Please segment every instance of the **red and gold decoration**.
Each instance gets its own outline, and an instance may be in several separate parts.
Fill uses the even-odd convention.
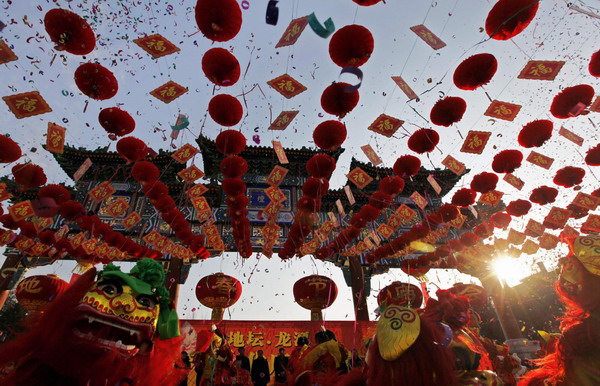
[[[4,40],[0,39],[0,64],[4,64],[13,61],[18,60],[18,58],[15,54],[10,48]]]
[[[205,306],[212,309],[211,321],[219,321],[223,319],[223,315],[224,309],[229,307],[236,303],[242,294],[242,284],[235,278],[221,273],[217,273],[201,278],[196,287],[196,296],[200,303]]]
[[[150,92],[150,94],[164,103],[168,104],[187,92],[188,92],[188,89],[173,81],[168,81],[168,82],[158,87]]]
[[[33,91],[24,93],[7,96],[2,97],[2,98],[16,118],[20,119],[51,112],[52,110],[38,91]]]
[[[57,276],[53,275],[38,275],[28,277],[20,281],[16,289],[16,298],[21,306],[30,312],[41,312],[50,303],[67,289],[68,283],[64,281]]]
[[[288,74],[284,74],[271,80],[266,83],[286,98],[289,99],[307,90],[307,88],[295,79]]]
[[[499,119],[510,121],[513,121],[519,112],[522,106],[518,105],[494,100],[489,106],[485,112],[484,115]]]
[[[294,298],[299,305],[311,311],[311,321],[319,321],[323,320],[322,314],[322,310],[329,307],[336,300],[338,292],[337,286],[334,281],[327,277],[316,275],[311,275],[296,281],[293,288]]]
[[[423,24],[415,26],[409,28],[426,43],[435,50],[439,50],[447,45],[437,36],[432,32],[425,26]]]
[[[295,110],[293,111],[282,111],[277,117],[271,124],[267,130],[285,130],[293,120],[300,111]]]
[[[423,295],[419,287],[412,284],[395,281],[389,285],[380,290],[377,296],[377,301],[380,306],[385,302],[386,306],[394,305],[416,309],[421,307],[423,300]]]
[[[565,63],[564,61],[529,61],[517,77],[520,79],[547,80],[554,80],[558,74]]]
[[[304,17],[293,19],[288,26],[284,31],[279,41],[274,47],[277,48],[294,45],[297,41],[304,30],[308,24],[308,17],[304,15]]]
[[[160,34],[156,34],[148,36],[141,38],[135,39],[132,41],[149,54],[154,58],[159,58],[163,56],[169,55],[180,51],[180,49]]]

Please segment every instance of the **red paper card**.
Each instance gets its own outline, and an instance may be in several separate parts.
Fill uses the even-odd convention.
[[[283,164],[288,164],[289,162],[285,153],[285,151],[283,147],[279,141],[274,141],[273,139],[272,143],[276,154],[280,163]]]
[[[590,104],[589,110],[593,112],[600,112],[600,96],[598,96],[591,105]]]
[[[370,176],[363,170],[359,167],[357,167],[351,171],[347,176],[349,180],[353,183],[360,189],[362,189],[368,185],[373,181],[373,178]]]
[[[60,126],[53,123],[48,123],[47,135],[46,146],[47,150],[54,153],[62,154],[64,150],[65,136],[66,132],[66,128]]]
[[[17,222],[21,221],[33,216],[35,213],[30,201],[26,200],[27,201],[22,201],[11,206],[7,208],[9,212],[14,221]]]
[[[292,111],[282,111],[279,115],[271,124],[267,130],[285,130],[300,111],[290,110]]]
[[[267,184],[271,186],[279,186],[284,179],[287,174],[289,170],[281,166],[277,165],[272,169],[272,170],[266,180]]]
[[[2,97],[2,98],[16,118],[20,119],[46,113],[51,112],[52,110],[40,94],[36,91],[18,94]]]
[[[554,159],[551,158],[543,155],[534,151],[532,151],[529,155],[526,160],[531,163],[533,164],[541,167],[548,170],[552,166]]]
[[[298,39],[308,24],[308,17],[304,15],[304,17],[293,19],[288,26],[281,37],[275,48],[278,48],[295,44]]]
[[[35,228],[38,233],[40,232],[51,225],[52,225],[54,219],[50,218],[34,217],[32,219],[32,224],[33,222]]]
[[[402,224],[403,222],[403,217],[396,213],[393,213],[388,219],[387,225],[394,230],[398,229]]]
[[[26,237],[22,237],[20,240],[15,243],[15,248],[21,252],[23,252],[32,247],[35,243],[32,239]]]
[[[462,152],[476,154],[481,154],[483,151],[491,135],[491,132],[473,131],[469,131],[460,151]]]
[[[405,204],[402,204],[396,211],[397,214],[401,216],[403,222],[407,222],[411,220],[416,216],[416,212]]]
[[[173,153],[171,156],[175,160],[180,163],[185,163],[195,155],[200,152],[200,150],[193,146],[189,144],[185,144]]]
[[[462,175],[466,169],[466,165],[461,162],[457,160],[453,157],[449,155],[445,157],[446,158],[442,161],[442,165],[443,165],[458,176]]]
[[[206,185],[198,184],[191,187],[187,190],[187,194],[189,198],[191,198],[198,197],[204,194],[209,189],[205,186]]]
[[[427,205],[428,204],[426,199],[420,194],[416,191],[412,193],[410,197],[421,209],[425,209],[425,208]]]
[[[197,212],[201,213],[204,212],[211,211],[210,205],[205,197],[199,196],[200,197],[195,197],[191,199],[191,202]]]
[[[88,194],[93,201],[98,202],[102,201],[117,191],[114,188],[108,181],[105,181],[100,184],[89,191]]]
[[[122,225],[126,230],[130,230],[131,229],[140,222],[142,218],[141,217],[137,212],[131,212],[129,215],[122,220]]]
[[[583,232],[584,230],[588,233],[593,232],[595,233],[600,232],[600,216],[591,214],[590,213],[581,228]]]
[[[361,146],[361,148],[371,163],[375,166],[376,166],[382,163],[382,161],[371,146],[369,145],[363,145],[365,146]]]
[[[275,201],[271,201],[265,208],[262,213],[269,218],[276,218],[276,217],[283,207],[283,206],[284,205],[279,202]]]
[[[435,50],[439,50],[447,45],[438,37],[426,27],[423,25],[416,25],[418,26],[409,27],[412,31]]]
[[[494,190],[483,194],[482,193],[478,201],[479,202],[489,205],[494,206],[498,205],[504,193],[496,190]]]
[[[344,191],[347,197],[350,204],[350,205],[354,205],[356,201],[349,185],[345,185],[347,186],[344,186]]]
[[[544,220],[544,223],[548,223],[554,225],[559,228],[563,228],[568,220],[572,213],[570,210],[554,207],[552,207],[550,211]]]
[[[540,237],[539,242],[539,246],[544,249],[549,250],[555,249],[557,245],[560,240],[559,238],[553,235],[548,233],[545,233]]]
[[[124,216],[125,213],[129,207],[129,204],[124,198],[120,197],[111,202],[106,208],[106,213],[110,215],[111,217],[115,218]]]
[[[579,192],[575,198],[572,203],[577,206],[581,207],[588,210],[595,210],[600,203],[600,198],[587,194]]]
[[[568,225],[566,225],[559,235],[561,239],[574,237],[578,237],[579,236],[579,232],[573,228]]]
[[[192,183],[201,178],[205,175],[201,170],[194,165],[191,165],[191,166],[177,173],[184,181],[188,183]]]
[[[431,173],[427,178],[427,180],[430,184],[434,190],[438,195],[441,193],[442,189],[438,182],[436,181],[434,176]]]
[[[527,224],[526,227],[526,231],[525,233],[529,236],[533,237],[537,237],[541,236],[544,232],[545,231],[545,227],[543,225],[536,221],[532,219],[530,219]]]
[[[504,175],[503,180],[510,184],[512,186],[519,190],[523,189],[524,183],[522,180],[510,173],[508,173]]]
[[[561,126],[560,130],[559,131],[559,135],[560,135],[566,138],[574,143],[579,146],[582,146],[584,139],[567,129]]]
[[[392,137],[395,132],[401,127],[404,121],[398,119],[385,114],[381,114],[368,128],[370,130],[385,136],[388,137]]]
[[[282,190],[277,187],[272,186],[270,187],[265,189],[265,194],[269,197],[272,202],[275,202],[280,203],[286,200],[286,198]]]
[[[80,232],[75,235],[70,239],[71,245],[75,248],[79,247],[85,240],[86,242],[86,238],[84,233]]]
[[[335,202],[338,212],[342,218],[343,219],[346,215],[342,204],[340,199],[339,199]]]
[[[13,61],[18,60],[18,58],[6,43],[1,39],[0,40],[0,64],[4,64]]]
[[[188,89],[172,81],[168,81],[168,82],[162,85],[150,92],[150,94],[163,102],[167,104],[170,103],[188,91]]]
[[[523,233],[515,230],[511,228],[508,234],[507,239],[510,244],[519,245],[523,243],[526,239],[526,235]]]
[[[46,245],[42,243],[36,243],[29,249],[28,253],[31,255],[36,256],[41,256],[47,251],[50,249],[50,246]]]
[[[91,166],[92,166],[92,162],[90,158],[87,158],[80,166],[73,176],[73,180],[76,182],[79,181]]]
[[[2,229],[0,229],[0,246],[4,246],[13,241],[16,236],[15,232],[10,231],[6,231]]]
[[[565,63],[564,61],[529,61],[518,76],[519,79],[548,80],[554,80]]]
[[[499,119],[510,121],[514,120],[521,108],[521,106],[519,105],[494,100],[490,105],[484,114],[484,115]]]
[[[392,79],[400,88],[406,95],[409,99],[410,100],[415,99],[418,97],[417,95],[408,84],[401,76],[391,76]]]
[[[176,52],[180,51],[180,49],[160,34],[156,34],[145,37],[132,40],[135,43],[148,53],[154,57],[152,58],[157,58],[175,53]]]
[[[523,245],[521,249],[522,252],[531,255],[535,254],[539,249],[539,245],[533,241],[531,240],[527,240]]]
[[[307,90],[307,88],[288,74],[285,74],[266,82],[270,86],[286,98],[289,99]]]
[[[0,183],[0,202],[3,201],[7,200],[13,197],[13,196],[7,189],[7,187],[5,183]]]
[[[381,224],[377,229],[377,231],[380,235],[386,239],[389,239],[392,235],[394,233],[394,229],[388,225],[386,224]]]

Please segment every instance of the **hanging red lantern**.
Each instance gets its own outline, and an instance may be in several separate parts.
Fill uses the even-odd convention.
[[[299,305],[311,311],[311,321],[322,321],[322,310],[330,306],[337,299],[338,289],[334,281],[327,277],[318,275],[311,275],[297,280],[293,287],[294,298]]]
[[[306,170],[312,177],[329,179],[336,167],[336,162],[334,158],[326,154],[316,154],[311,157],[306,164]]]
[[[82,216],[85,212],[83,205],[78,202],[73,200],[70,200],[65,202],[60,205],[60,215],[67,220],[72,221],[77,219],[77,218]]]
[[[325,195],[329,188],[329,181],[325,178],[321,178],[311,177],[303,184],[302,189],[304,195],[309,196],[315,198],[319,198]]]
[[[591,166],[600,166],[600,144],[599,144],[594,147],[589,149],[586,155],[585,160],[586,163]]]
[[[415,156],[411,155],[405,155],[398,158],[394,164],[393,169],[394,174],[399,177],[404,178],[408,178],[417,175],[421,167],[421,162],[419,158]]]
[[[431,269],[428,267],[422,267],[416,259],[407,259],[401,262],[400,268],[404,273],[414,277],[419,278],[423,277]]]
[[[436,125],[448,127],[461,120],[466,110],[467,106],[466,102],[461,97],[445,97],[445,98],[438,100],[433,107],[430,113],[431,122]]]
[[[455,205],[463,207],[467,207],[475,203],[477,192],[471,189],[466,188],[462,188],[455,192],[452,198],[451,203]]]
[[[169,193],[168,188],[165,184],[159,181],[149,183],[145,184],[143,188],[144,195],[149,199],[156,200]]]
[[[348,113],[354,109],[358,103],[360,98],[358,90],[355,90],[348,92],[347,88],[351,86],[347,83],[339,82],[334,82],[325,89],[321,97],[321,105],[324,111],[330,114],[338,116],[339,118],[343,118]]]
[[[133,166],[131,170],[131,176],[142,185],[158,181],[160,174],[158,167],[151,162],[147,161],[137,161]]]
[[[553,125],[552,121],[548,120],[537,120],[529,123],[524,126],[520,132],[518,136],[518,141],[521,146],[527,148],[535,147],[539,147],[543,145],[546,141],[550,139],[552,135]]]
[[[548,204],[554,202],[558,194],[558,190],[554,188],[546,186],[542,186],[533,190],[529,198],[529,201],[542,205]]]
[[[116,149],[120,156],[129,162],[136,162],[141,160],[145,158],[148,154],[148,149],[145,143],[139,139],[134,137],[126,137],[121,139],[117,142]]]
[[[230,127],[239,123],[243,115],[243,107],[237,98],[227,94],[220,94],[213,97],[209,102],[208,109],[209,114],[215,122],[221,125]]]
[[[499,40],[508,40],[522,32],[530,23],[536,15],[539,5],[539,0],[500,0],[494,6],[486,18],[485,27],[486,32],[492,39]]]
[[[527,214],[532,206],[531,202],[526,200],[521,199],[517,199],[509,203],[506,208],[507,213],[512,216],[519,217]]]
[[[223,159],[220,164],[220,171],[225,177],[232,178],[237,178],[243,176],[248,170],[248,165],[247,161],[243,158],[238,156],[230,156]]]
[[[423,295],[420,288],[410,283],[406,283],[395,281],[394,282],[380,290],[377,296],[377,302],[380,307],[384,301],[387,306],[395,305],[412,308],[418,308],[422,307]]]
[[[352,0],[352,1],[361,6],[371,6],[376,4],[382,1],[383,0]]]
[[[345,67],[350,66],[359,67],[368,61],[374,49],[374,41],[371,32],[365,27],[358,25],[349,25],[337,30],[331,38],[329,45],[329,54],[334,63],[341,67]]]
[[[591,75],[596,77],[600,77],[600,50],[592,54],[588,68]]]
[[[195,16],[198,27],[204,36],[210,40],[220,42],[228,41],[235,37],[241,29],[242,21],[242,15],[241,10],[238,4],[235,0],[198,0],[195,10]]]
[[[405,184],[404,180],[402,178],[395,176],[388,176],[380,180],[379,186],[379,191],[392,196],[395,196],[399,194],[403,191]]]
[[[479,238],[475,233],[471,232],[464,232],[460,237],[460,242],[467,247],[469,247],[474,246],[477,242]]]
[[[64,186],[55,184],[51,184],[41,187],[37,194],[39,199],[49,198],[53,200],[57,204],[59,205],[71,199],[71,194]]]
[[[562,168],[557,171],[553,181],[556,184],[568,188],[581,184],[585,175],[585,170],[582,168],[569,166]]]
[[[492,164],[492,169],[497,173],[512,173],[516,169],[520,167],[523,159],[523,154],[518,150],[503,150],[494,156]]]
[[[439,142],[439,134],[435,130],[431,129],[427,129],[423,128],[416,131],[411,135],[408,141],[408,148],[417,153],[421,154],[433,151]]]
[[[116,107],[104,108],[99,114],[98,119],[102,127],[109,133],[118,136],[123,136],[131,133],[135,128],[135,121],[129,113]]]
[[[564,119],[580,115],[591,103],[595,93],[594,88],[588,85],[583,84],[566,88],[554,97],[550,110],[551,114],[557,118]]]
[[[480,54],[474,55],[464,60],[456,69],[453,77],[454,83],[459,89],[466,90],[474,90],[488,83],[497,71],[498,64],[496,58],[491,54],[484,53]]]
[[[492,215],[489,220],[492,225],[497,228],[505,229],[510,223],[512,219],[510,215],[506,213],[501,212],[497,212]]]
[[[72,54],[79,55],[85,55],[90,53],[95,47],[95,34],[85,19],[74,13],[65,9],[60,9],[56,8],[47,12],[44,18],[44,26],[52,41],[56,44],[55,49],[59,51],[66,51]]]
[[[18,164],[12,167],[12,172],[14,179],[17,184],[22,185],[26,189],[32,189],[46,184],[47,179],[45,174],[43,170],[40,166],[33,164],[29,163],[27,164]]]
[[[19,304],[29,312],[40,312],[57,297],[61,294],[68,288],[69,284],[55,275],[38,275],[28,277],[20,281],[16,289],[16,297]]]
[[[220,272],[206,276],[200,279],[196,287],[196,296],[200,303],[205,306],[212,309],[211,321],[222,321],[224,309],[234,305],[239,299],[242,293],[242,285],[237,279]]]
[[[225,193],[229,196],[236,196],[245,193],[246,189],[246,185],[241,178],[224,178],[222,182],[222,188]]]
[[[202,69],[206,77],[213,83],[219,86],[226,87],[232,86],[239,80],[240,74],[240,66],[238,61],[235,56],[225,49],[221,48],[212,48],[205,53],[202,59]]]
[[[457,206],[450,204],[443,204],[438,208],[437,212],[440,216],[441,218],[444,222],[448,222],[453,220],[457,218],[460,213],[460,212]]]
[[[473,177],[470,185],[471,189],[477,192],[484,193],[490,192],[495,189],[499,179],[497,175],[493,173],[483,172]]]
[[[3,149],[0,153],[0,163],[10,163],[15,161],[19,159],[22,154],[20,146],[14,141],[9,137],[5,135],[0,135],[0,149]]]
[[[341,122],[333,120],[329,120],[321,123],[313,130],[313,139],[316,145],[323,150],[328,151],[332,151],[338,149],[344,142],[347,134],[345,125]]]
[[[241,153],[245,149],[246,145],[246,139],[244,135],[240,132],[235,130],[225,130],[218,134],[215,141],[216,148],[219,152],[225,155],[235,155]]]
[[[493,227],[489,224],[487,223],[483,223],[478,225],[474,228],[474,233],[481,238],[486,238],[492,235],[493,235]]]
[[[85,63],[80,65],[75,72],[74,78],[77,86],[82,93],[93,99],[100,100],[104,100],[109,99],[116,95],[118,88],[118,84],[117,80],[112,72],[98,63]]]

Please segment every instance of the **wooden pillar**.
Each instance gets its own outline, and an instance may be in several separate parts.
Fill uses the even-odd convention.
[[[172,305],[176,310],[178,300],[180,285],[180,281],[182,270],[183,264],[183,260],[179,258],[172,257],[169,263],[168,269],[166,273],[166,287],[170,294],[169,300]]]
[[[4,305],[10,291],[9,286],[14,276],[18,269],[20,262],[21,255],[17,254],[8,254],[6,259],[0,270],[0,310]]]
[[[369,314],[366,300],[367,296],[365,288],[365,279],[362,265],[358,256],[352,256],[348,258],[351,278],[353,299],[355,314],[355,321],[369,321]]]
[[[508,299],[505,298],[505,291],[497,277],[492,274],[484,274],[479,278],[483,286],[492,298],[495,310],[506,340],[523,338],[519,325],[514,315]]]

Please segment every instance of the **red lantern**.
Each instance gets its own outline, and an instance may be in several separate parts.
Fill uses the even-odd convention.
[[[414,308],[420,308],[423,300],[423,295],[420,289],[413,284],[396,281],[380,290],[377,296],[377,302],[380,307],[383,302],[385,302],[387,306],[392,305]]]
[[[500,0],[494,6],[486,18],[485,27],[486,32],[492,39],[499,40],[508,40],[522,32],[530,23],[536,15],[539,5],[539,0]]]
[[[497,228],[505,229],[510,223],[512,219],[510,215],[506,213],[501,212],[497,212],[492,215],[489,220],[492,225]]]
[[[145,158],[148,154],[148,149],[145,143],[139,139],[134,137],[128,137],[120,139],[117,143],[116,149],[119,154],[126,160],[130,162],[136,162],[141,160]]]
[[[144,185],[143,190],[145,196],[150,199],[156,200],[168,194],[169,192],[168,187],[163,183],[159,181],[148,183],[148,184]]]
[[[349,92],[345,89],[350,86],[349,84],[340,82],[335,82],[325,89],[321,97],[321,105],[325,112],[338,116],[339,118],[343,118],[346,114],[354,109],[358,103],[359,99],[359,93],[357,89]]]
[[[239,123],[243,115],[243,107],[237,98],[227,94],[220,94],[213,97],[210,101],[208,107],[208,111],[212,119],[217,123],[221,125],[230,127]]]
[[[461,97],[447,97],[437,101],[431,110],[430,117],[432,123],[436,125],[447,127],[461,120],[466,110],[467,106],[466,102]]]
[[[554,97],[550,110],[553,116],[557,118],[564,119],[580,115],[583,110],[590,105],[595,93],[594,88],[588,85],[583,84],[566,88]]]
[[[196,287],[196,296],[201,304],[213,310],[210,318],[214,321],[218,321],[222,320],[224,309],[229,307],[236,303],[242,293],[242,285],[236,278],[220,273],[217,273],[201,278]]]
[[[99,114],[98,119],[102,127],[109,133],[118,136],[123,136],[132,132],[135,128],[135,121],[129,113],[116,107],[104,108]]]
[[[408,141],[408,147],[413,151],[420,154],[433,151],[439,142],[439,134],[435,130],[431,129],[427,129],[423,128],[416,131],[411,135]]]
[[[248,170],[248,165],[247,161],[243,158],[238,156],[230,156],[223,159],[220,164],[220,170],[222,174],[226,177],[231,178],[237,178],[243,176]]]
[[[197,24],[200,30],[205,37],[213,41],[222,42],[230,40],[235,37],[241,28],[242,22],[242,15],[241,10],[238,4],[235,0],[199,0],[196,5],[195,12],[195,16]]]
[[[520,132],[518,136],[518,141],[521,146],[527,148],[535,147],[539,147],[543,145],[552,135],[553,125],[552,121],[548,120],[537,120],[529,123],[524,126]]]
[[[57,44],[55,49],[60,51],[64,50],[72,54],[79,55],[85,55],[91,52],[95,47],[95,34],[87,22],[80,16],[70,11],[63,9],[52,9],[45,14],[44,21],[44,26],[52,41]]]
[[[439,207],[437,212],[441,217],[442,221],[447,222],[451,221],[457,218],[460,213],[459,209],[455,205],[449,204],[444,204]]]
[[[31,312],[40,312],[51,302],[68,288],[68,283],[64,281],[57,276],[53,275],[39,275],[37,276],[31,276],[20,281],[16,289],[16,297],[20,305],[28,311]]]
[[[306,169],[309,174],[313,177],[324,178],[328,179],[334,171],[336,166],[336,162],[334,158],[326,154],[316,154],[310,158],[306,164]]]
[[[371,32],[365,27],[358,25],[348,25],[335,32],[330,41],[329,48],[329,54],[334,63],[341,67],[351,66],[358,67],[367,62],[373,52],[374,46],[374,41]]]
[[[221,48],[212,48],[205,53],[202,59],[202,69],[206,77],[213,83],[220,86],[226,87],[234,85],[239,80],[240,74],[240,66],[238,61],[235,56],[225,49]]]
[[[104,100],[112,98],[118,92],[118,84],[117,80],[112,72],[101,65],[96,63],[86,63],[79,66],[75,72],[74,78],[77,86],[82,93],[93,99],[100,100]]]
[[[473,189],[463,188],[457,191],[456,191],[452,198],[451,203],[455,205],[463,207],[467,207],[475,203],[475,199],[477,194]]]
[[[396,176],[403,178],[407,178],[416,175],[419,171],[421,166],[421,162],[419,158],[415,156],[411,155],[405,155],[398,158],[395,163],[393,167],[393,171]]]
[[[71,199],[71,195],[69,191],[65,187],[61,185],[51,184],[52,185],[47,185],[41,188],[38,192],[38,197],[40,200],[44,198],[50,198],[54,200],[56,204],[61,204]]]
[[[492,54],[482,53],[470,57],[463,61],[455,70],[453,78],[455,84],[459,89],[466,90],[474,90],[488,83],[496,73],[498,64],[496,59]]]
[[[313,130],[313,139],[316,145],[323,150],[327,151],[331,151],[335,150],[341,146],[345,140],[347,133],[345,125],[341,122],[333,120],[329,120],[321,123]]]
[[[507,205],[506,210],[507,213],[512,216],[519,217],[527,214],[532,206],[531,202],[526,200],[518,199],[511,202]]]
[[[592,55],[588,68],[591,75],[596,77],[600,77],[600,51],[597,51]]]
[[[309,196],[315,198],[319,198],[325,195],[329,188],[329,183],[327,179],[321,178],[311,177],[304,183],[302,189],[304,195]]]
[[[0,149],[3,149],[0,153],[0,163],[9,163],[13,162],[17,160],[21,157],[22,153],[21,154],[21,149],[17,143],[10,138],[4,135],[0,135]]]
[[[586,155],[585,160],[586,163],[591,166],[600,166],[600,144],[594,147],[589,149]]]
[[[40,166],[29,163],[30,164],[18,164],[12,167],[12,172],[13,176],[16,183],[23,186],[26,189],[32,189],[46,184],[47,179],[45,174],[43,170]]]
[[[371,6],[378,3],[383,0],[353,0],[353,2],[354,2],[361,6]]]
[[[554,202],[558,194],[558,190],[554,188],[546,186],[542,186],[533,190],[530,196],[529,200],[534,203],[541,205],[543,205]]]
[[[388,176],[380,180],[379,186],[379,191],[389,195],[394,196],[401,193],[404,188],[405,184],[404,180],[402,178],[395,176]]]
[[[476,192],[485,193],[489,192],[495,189],[499,179],[497,175],[493,173],[483,172],[479,174],[474,176],[470,185],[470,188]]]
[[[578,185],[582,182],[585,175],[585,170],[582,168],[567,166],[557,171],[553,181],[556,184],[568,188]]]
[[[225,130],[218,134],[215,141],[216,148],[219,152],[225,155],[235,155],[241,153],[245,149],[246,145],[246,139],[244,135],[240,132],[235,130]]]
[[[494,156],[492,164],[492,169],[497,173],[512,173],[516,169],[520,167],[523,159],[523,154],[518,150],[503,150]]]
[[[338,292],[337,286],[334,281],[327,277],[318,275],[311,275],[297,280],[293,287],[294,298],[299,305],[311,311],[311,321],[319,321],[323,320],[321,310],[327,308],[336,300]]]
[[[402,261],[400,269],[405,273],[409,275],[414,277],[419,278],[425,275],[430,269],[429,267],[423,267],[419,265],[418,259],[409,259]]]
[[[131,170],[131,176],[137,181],[143,185],[148,183],[155,182],[159,179],[160,173],[158,167],[151,162],[147,161],[139,161],[134,164]]]

